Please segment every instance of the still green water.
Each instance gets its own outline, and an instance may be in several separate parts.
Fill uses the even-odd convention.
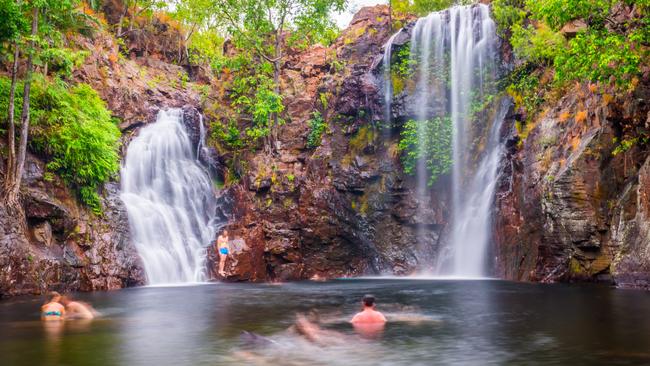
[[[78,294],[78,298],[92,303],[104,316],[91,322],[67,321],[60,326],[44,325],[38,319],[41,299],[30,297],[0,301],[0,365],[350,365],[650,365],[650,293],[597,287],[529,284],[487,280],[481,281],[406,279],[356,279],[320,283],[306,282],[277,285],[259,284],[216,284],[181,287],[147,287],[108,292]],[[373,293],[378,299],[378,309],[385,312],[389,321],[382,334],[370,339],[357,334],[347,321],[359,309],[359,300],[364,293]],[[325,344],[314,344],[287,329],[293,324],[296,314],[318,310],[321,327],[337,333]],[[265,338],[251,340],[240,337],[243,330],[257,333]]]

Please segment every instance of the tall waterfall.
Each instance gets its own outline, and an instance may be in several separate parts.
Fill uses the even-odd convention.
[[[411,96],[413,101],[413,114],[418,123],[417,131],[419,148],[426,148],[429,122],[434,117],[445,117],[451,123],[452,135],[451,197],[452,207],[449,247],[439,249],[436,273],[440,275],[469,276],[482,276],[486,274],[485,262],[491,235],[491,213],[500,152],[499,129],[505,114],[504,108],[500,108],[494,120],[475,113],[490,103],[496,77],[498,48],[495,24],[490,17],[488,5],[480,4],[468,6],[456,6],[446,10],[432,13],[417,21],[411,32],[410,49],[411,62],[416,65],[414,70],[415,86]],[[419,159],[416,167],[416,180],[420,213],[424,212],[429,199],[428,188],[429,173],[426,159]]]
[[[143,128],[129,145],[121,173],[121,197],[127,209],[133,240],[141,257],[149,284],[162,284],[197,282],[206,280],[205,270],[206,248],[214,237],[216,229],[215,221],[216,201],[209,175],[199,162],[188,135],[182,123],[182,112],[178,109],[160,110],[156,122]]]

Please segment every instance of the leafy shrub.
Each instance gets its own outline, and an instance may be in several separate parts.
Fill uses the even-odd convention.
[[[35,77],[32,86],[30,112],[32,116],[32,124],[30,134],[30,148],[37,153],[45,155],[47,159],[47,169],[59,175],[64,181],[78,192],[80,199],[96,213],[101,213],[101,202],[97,191],[101,185],[119,171],[119,146],[120,132],[105,104],[94,89],[86,84],[69,85],[59,79],[49,81],[41,77]],[[0,106],[7,106],[10,80],[3,77],[0,81]],[[22,96],[22,86],[18,85],[16,107],[19,116]]]
[[[406,122],[401,133],[399,145],[399,149],[402,153],[402,163],[405,174],[413,175],[416,173],[418,162],[423,161],[429,175],[428,184],[432,185],[443,175],[449,173],[453,163],[452,152],[453,129],[450,117],[437,117],[430,120],[419,122],[414,120],[410,120]],[[420,122],[423,126],[419,126]]]
[[[557,53],[563,46],[564,42],[564,37],[560,34],[551,30],[543,23],[539,23],[536,28],[531,25],[525,27],[519,24],[514,24],[511,29],[512,33],[510,40],[516,55],[521,58],[537,64],[553,64]]]
[[[326,129],[327,125],[319,111],[314,111],[312,114],[312,118],[308,122],[310,130],[308,137],[307,146],[310,148],[314,148],[320,146],[322,140],[322,136]]]
[[[625,86],[630,82],[631,78],[639,73],[639,67],[641,60],[641,55],[633,50],[630,40],[623,35],[611,33],[603,30],[579,34],[569,41],[568,47],[561,49],[554,61],[556,70],[555,79],[558,83],[562,83],[573,80],[586,80],[607,82],[611,79],[617,86]]]
[[[602,22],[608,15],[613,4],[617,2],[616,0],[526,0],[526,8],[532,13],[532,17],[537,20],[541,20],[548,24],[552,29],[557,30],[570,21],[577,19],[589,19],[590,24],[596,24]]]
[[[492,3],[492,13],[498,27],[498,33],[502,36],[506,36],[507,32],[510,31],[511,27],[516,24],[521,25],[526,17],[526,13],[523,9],[525,4],[525,0],[494,0]]]
[[[40,57],[43,62],[47,62],[49,68],[62,76],[67,77],[71,76],[73,70],[81,65],[90,53],[89,51],[75,51],[65,48],[47,48],[41,52]]]

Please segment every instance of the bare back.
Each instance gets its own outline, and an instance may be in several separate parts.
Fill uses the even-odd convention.
[[[57,302],[49,302],[41,307],[41,318],[48,321],[53,320],[62,320],[65,315],[65,307],[61,304]]]
[[[95,317],[95,313],[90,306],[80,302],[72,301],[67,304],[66,309],[70,318],[81,319],[92,319]]]
[[[367,308],[362,311],[356,314],[350,322],[357,324],[380,323],[385,323],[386,319],[382,313],[371,308]]]

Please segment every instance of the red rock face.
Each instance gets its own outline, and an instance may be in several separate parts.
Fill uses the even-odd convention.
[[[431,264],[440,231],[444,228],[446,198],[442,190],[432,197],[432,210],[421,217],[414,217],[417,205],[413,195],[413,181],[403,175],[396,146],[398,137],[378,127],[383,117],[383,96],[376,79],[376,59],[382,55],[382,46],[391,34],[387,6],[363,8],[337,41],[330,47],[315,46],[305,51],[292,53],[282,69],[282,90],[286,111],[284,118],[289,122],[280,128],[278,155],[268,155],[261,152],[243,154],[246,170],[241,182],[232,185],[222,194],[233,206],[228,228],[243,244],[243,253],[234,253],[228,276],[229,280],[289,280],[385,273],[407,274]],[[328,124],[328,130],[323,136],[320,147],[308,148],[309,121],[313,111],[319,111]],[[415,237],[417,226],[425,227],[426,237],[421,243]],[[210,265],[213,273],[219,261],[213,260]],[[219,106],[228,104],[220,100]]]
[[[612,100],[584,86],[573,90],[538,119],[525,141],[519,147],[515,144],[517,138],[515,129],[510,132],[512,140],[506,164],[510,166],[505,170],[497,197],[497,211],[495,236],[497,259],[497,274],[501,277],[518,280],[553,281],[602,281],[613,282],[622,287],[648,287],[647,226],[645,222],[645,191],[647,183],[646,152],[636,145],[624,152],[616,152],[619,140],[629,137],[634,127],[644,123],[648,112],[648,106],[643,101],[648,91],[645,87],[638,89],[633,97],[623,100]]]
[[[64,291],[73,290],[110,290],[144,283],[144,274],[136,252],[129,239],[126,213],[119,198],[118,186],[113,182],[105,187],[104,216],[97,217],[78,204],[74,196],[57,177],[53,180],[43,178],[44,164],[33,156],[29,156],[23,180],[24,185],[22,189],[23,209],[16,213],[9,213],[5,207],[0,207],[0,297],[23,294],[37,294],[52,290]]]

